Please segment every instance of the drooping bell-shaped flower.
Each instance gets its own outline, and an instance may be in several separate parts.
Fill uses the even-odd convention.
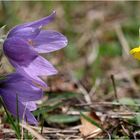
[[[49,23],[53,21],[55,15],[55,11],[49,16],[36,21],[27,23],[20,25],[17,26],[10,30],[5,41],[3,45],[4,52],[13,66],[15,67],[17,71],[25,75],[29,76],[34,80],[43,86],[45,86],[45,84],[40,78],[40,76],[46,76],[53,75],[57,73],[57,70],[53,67],[51,63],[50,63],[45,59],[41,56],[40,57],[39,53],[47,53],[55,51],[60,49],[66,46],[67,44],[67,39],[65,36],[58,32],[51,30],[42,30],[42,27],[46,26]]]
[[[18,117],[21,119],[19,120],[24,120],[28,122],[30,124],[37,124],[37,121],[30,111],[36,110],[37,107],[36,106],[35,101],[41,99],[43,95],[43,90],[37,87],[32,83],[30,79],[28,79],[22,75],[18,73],[13,73],[6,76],[2,79],[0,79],[0,95],[3,100],[4,104],[7,109],[13,116]],[[18,108],[18,113],[17,110],[17,106]]]
[[[3,47],[6,56],[7,56],[10,62],[16,69],[16,71],[22,74],[27,77],[29,77],[34,81],[42,86],[46,86],[46,84],[37,76],[43,76],[56,74],[57,73],[56,69],[52,66],[53,65],[41,56],[34,50],[32,48],[26,41],[21,38],[17,37],[10,37],[12,38],[8,38],[7,41],[4,42],[4,49]]]

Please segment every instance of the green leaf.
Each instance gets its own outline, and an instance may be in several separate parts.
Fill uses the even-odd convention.
[[[131,98],[121,98],[120,100],[119,98],[119,103],[126,105],[133,105],[131,106],[136,105],[135,101]]]
[[[139,126],[140,124],[140,114],[137,114],[135,117],[136,122]]]
[[[129,120],[130,123],[135,124],[140,126],[140,114],[136,114],[133,118]]]
[[[1,97],[0,98],[0,102],[2,105],[5,111],[9,122],[14,130],[16,135],[19,140],[20,138],[20,131],[17,127],[17,125],[14,121],[13,117],[11,116],[7,110],[3,101]],[[19,124],[18,123],[18,125],[19,125]]]
[[[47,102],[43,104],[43,106],[47,106],[46,105],[54,103],[59,102],[63,100],[74,98],[77,96],[81,95],[79,94],[70,92],[66,92],[64,93],[54,93],[48,94],[49,98]]]
[[[60,106],[61,106],[65,103],[58,103],[52,106],[49,106],[43,107],[33,112],[33,114],[37,116],[38,115],[47,113],[51,111],[52,111]]]
[[[79,116],[75,116],[71,115],[59,114],[61,115],[50,115],[45,119],[49,122],[54,123],[70,123],[78,121],[80,118]]]

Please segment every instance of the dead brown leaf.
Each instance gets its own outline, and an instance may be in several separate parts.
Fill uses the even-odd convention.
[[[94,125],[90,122],[84,118],[82,117],[81,116],[81,121],[82,125],[81,126],[80,131],[82,135],[88,138],[92,138],[96,136],[103,131],[98,127]],[[97,116],[95,112],[88,112],[84,113],[86,116],[92,119],[98,123],[101,123],[101,121],[99,117]]]

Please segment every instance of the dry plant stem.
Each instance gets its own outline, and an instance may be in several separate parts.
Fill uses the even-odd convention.
[[[140,134],[140,131],[138,131],[134,132],[133,136],[134,134],[134,139],[138,140],[137,139],[139,138],[137,138],[137,134]]]
[[[107,112],[109,113],[102,112],[104,113],[99,116],[104,116],[102,115],[109,117],[107,118],[111,118],[116,119],[114,118],[119,119],[131,119],[136,115],[140,115],[140,113],[132,112],[125,113],[123,112]]]
[[[136,128],[140,128],[140,125],[137,125],[126,120],[122,119],[121,121],[128,124],[129,125],[131,125]]]
[[[98,115],[98,116],[103,118],[104,120],[107,116],[108,118],[117,119],[132,119],[134,116],[139,115],[140,115],[140,112],[139,114],[134,112],[127,113],[117,112],[107,112],[99,110],[96,110],[94,107],[94,109]]]
[[[129,136],[129,132],[128,131],[124,126],[122,123],[121,126],[124,132],[127,136]]]
[[[116,24],[114,28],[115,28],[116,33],[119,40],[123,49],[123,56],[124,60],[126,58],[128,58],[129,54],[129,48],[130,48],[126,39],[121,28],[120,24]]]
[[[114,75],[112,74],[111,73],[111,78],[113,86],[115,97],[117,102],[119,102],[118,96],[117,95],[117,91],[115,81]]]
[[[25,139],[24,138],[24,128],[22,126],[21,131],[21,140]],[[22,121],[22,123],[23,123],[23,122]]]
[[[92,39],[91,37],[92,44],[91,42],[92,48],[93,49],[91,49],[89,54],[86,56],[88,56],[87,61],[87,65],[89,65],[90,66],[96,59],[98,55],[99,51],[99,43],[97,39],[97,38],[93,32],[91,34]]]
[[[86,103],[87,102],[88,103],[92,103],[91,99],[88,93],[84,87],[79,83],[78,82],[78,87],[80,92],[84,95]]]
[[[117,95],[117,91],[115,81],[114,75],[112,74],[111,73],[111,78],[114,90],[115,97],[117,102],[119,102],[119,99]],[[123,103],[122,105],[123,107],[128,110],[127,105],[126,107]],[[131,78],[130,77],[130,79],[131,79]]]
[[[73,75],[73,73],[72,71],[70,75],[72,82],[73,82],[77,85],[79,90],[84,96],[86,102],[88,103],[92,103],[91,99],[88,92],[87,91],[78,81]]]
[[[110,111],[106,112],[105,110],[101,111],[102,110],[98,110],[95,108],[94,109],[96,112],[97,114],[98,112],[98,116],[104,117],[102,116],[106,117],[106,116],[110,118],[118,118],[122,119],[120,118],[125,119],[130,119],[134,117],[136,115],[140,115],[140,113],[132,112],[125,112],[127,113],[121,112],[114,112]],[[72,115],[81,115],[80,114],[77,110],[77,113],[73,114]],[[68,114],[70,115],[72,114],[70,112]]]
[[[128,104],[122,104],[118,102],[95,102],[91,104],[85,104],[87,103],[83,104],[75,104],[74,106],[78,107],[82,106],[80,107],[85,106],[95,107],[102,106],[100,107],[104,106],[102,107],[107,106],[124,106],[122,105],[129,106],[140,107],[140,104],[132,104],[134,105]]]
[[[24,138],[24,128],[22,126],[21,131],[21,140],[25,139]],[[24,120],[25,117],[25,112],[27,108],[27,102],[24,110],[23,115],[22,117],[23,119]],[[22,125],[24,122],[24,121],[23,122],[22,120]]]
[[[131,87],[136,91],[139,91],[140,90],[139,86],[135,83],[133,76],[134,77],[140,74],[140,69],[135,69],[137,70],[132,69],[134,70],[129,70],[125,68],[124,67],[124,72],[122,72],[118,74],[115,75],[115,79],[118,80],[127,79],[130,83]],[[109,74],[110,76],[110,73]]]
[[[78,131],[76,130],[56,130],[54,131],[44,131],[43,134],[45,133],[49,134],[50,132],[50,134],[55,133],[78,133]]]
[[[99,80],[101,79],[96,79],[95,83],[91,89],[89,93],[89,96],[92,97],[94,93],[95,93],[97,88],[99,87],[101,81]]]
[[[80,132],[78,131],[79,127],[75,129],[69,128],[71,129],[64,130],[53,128],[44,127],[43,134],[48,133],[46,134],[59,133],[76,133]],[[40,131],[40,127],[30,127],[38,131]]]
[[[108,139],[111,140],[111,136],[109,132],[105,130],[103,131],[106,132],[108,136]]]
[[[72,136],[68,136],[67,138],[64,139],[67,140],[84,140],[78,136],[70,135]]]
[[[41,132],[39,133],[43,134],[43,130],[44,126],[43,128],[44,124],[44,118],[41,123]]]
[[[29,126],[29,125],[23,123],[19,123],[21,124],[19,125],[27,130],[35,137],[39,140],[47,140],[43,137]]]

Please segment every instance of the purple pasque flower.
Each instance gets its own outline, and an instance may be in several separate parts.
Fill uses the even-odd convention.
[[[34,81],[42,86],[46,86],[46,84],[37,76],[45,76],[45,74],[48,75],[52,75],[56,73],[56,69],[52,66],[52,64],[47,61],[47,60],[40,56],[39,56],[37,52],[33,50],[30,46],[24,39],[17,37],[12,37],[8,39],[4,43],[4,49],[3,47],[6,56],[7,56],[10,62],[16,69],[16,71],[22,74],[28,78],[29,77]]]
[[[13,73],[8,75],[5,78],[0,80],[0,95],[2,98],[6,108],[12,115],[16,117],[19,116],[20,120],[24,119],[26,121],[30,124],[34,124],[35,126],[37,123],[37,121],[30,111],[36,110],[36,105],[34,101],[41,99],[43,95],[43,90],[37,87],[32,83],[30,79],[28,79],[20,74],[18,73]],[[18,113],[17,110],[17,105],[18,107]],[[18,98],[18,102],[17,100]]]
[[[31,77],[31,78],[39,83],[45,87],[45,83],[38,77],[41,76],[46,76],[53,75],[57,73],[57,70],[48,61],[38,54],[39,53],[47,53],[55,51],[60,49],[66,46],[67,44],[67,38],[63,35],[62,34],[52,30],[42,30],[42,26],[43,27],[54,20],[55,12],[54,12],[49,16],[36,21],[23,24],[15,27],[8,33],[7,38],[4,43],[3,46],[4,52],[13,66],[15,67],[17,71]]]

